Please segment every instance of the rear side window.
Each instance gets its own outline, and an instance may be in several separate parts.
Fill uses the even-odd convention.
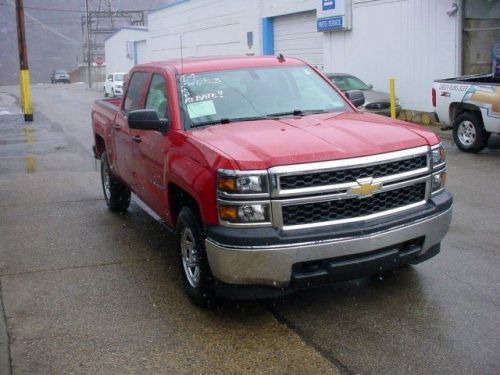
[[[141,105],[140,101],[141,97],[141,93],[143,89],[148,75],[144,72],[134,72],[130,80],[124,104],[124,110],[128,112],[134,110],[141,109]]]
[[[159,74],[154,74],[151,82],[147,96],[146,104],[145,109],[154,109],[157,113],[160,118],[166,118],[168,105],[167,97],[165,89],[166,89],[166,83],[164,78]]]

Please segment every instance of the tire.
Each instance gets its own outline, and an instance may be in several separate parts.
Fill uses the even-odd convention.
[[[457,116],[453,124],[453,137],[455,143],[460,150],[467,152],[477,153],[484,149],[487,145],[490,134],[485,129],[480,115],[473,112],[466,112]]]
[[[113,97],[117,96],[115,94],[114,88],[112,88],[111,93],[111,97],[115,98]]]
[[[106,153],[104,151],[101,156],[101,179],[104,197],[107,205],[110,210],[116,212],[122,212],[126,211],[130,204],[131,194],[129,189],[120,181],[115,177],[110,169]]]
[[[104,97],[107,98],[108,96],[108,94],[105,87],[104,88]]]
[[[204,242],[205,238],[199,218],[190,207],[184,207],[180,212],[177,221],[176,229],[177,245],[180,266],[185,290],[191,302],[197,306],[206,308],[212,306],[215,301],[215,296],[213,284],[213,277],[208,262]],[[193,263],[193,267],[189,266]]]

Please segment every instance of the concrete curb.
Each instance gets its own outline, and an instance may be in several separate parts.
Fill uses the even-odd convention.
[[[0,285],[0,339],[0,374],[4,374],[8,375],[12,374],[10,352],[10,346],[6,320],[5,310],[2,299],[1,294],[1,282]]]

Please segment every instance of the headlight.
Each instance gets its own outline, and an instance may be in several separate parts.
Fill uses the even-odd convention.
[[[444,165],[446,158],[444,146],[441,144],[438,145],[433,147],[432,150],[432,164],[434,169],[441,167]]]
[[[220,196],[246,197],[244,196],[253,197],[261,197],[269,195],[269,190],[267,172],[265,171],[246,171],[224,170],[218,170],[217,186],[218,192]]]
[[[267,224],[270,225],[271,221],[270,212],[271,212],[269,203],[254,202],[236,203],[224,201],[219,201],[218,212],[219,210],[219,219],[222,224],[227,224],[235,226],[242,225],[248,226],[252,224],[260,226]]]
[[[447,177],[447,172],[444,170],[441,171],[432,175],[432,182],[431,180],[432,186],[432,193],[438,192],[439,191],[443,189],[445,185]]]

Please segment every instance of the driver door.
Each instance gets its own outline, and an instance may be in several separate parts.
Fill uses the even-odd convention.
[[[162,218],[168,207],[168,203],[166,191],[165,170],[164,164],[167,152],[170,145],[168,137],[161,132],[157,131],[132,129],[132,136],[135,141],[136,152],[133,153],[138,157],[135,159],[136,166],[135,170],[138,174],[136,194],[152,209]],[[160,72],[152,74],[145,96],[145,109],[154,109],[157,113],[159,118],[169,118],[169,104],[166,79]]]
[[[135,192],[137,183],[137,174],[134,153],[134,148],[135,144],[132,138],[132,129],[129,128],[127,116],[130,111],[144,108],[144,93],[148,77],[148,73],[138,71],[133,73],[128,86],[126,96],[124,97],[122,109],[116,114],[115,122],[112,129],[113,133],[115,156],[115,167],[118,171],[118,174]]]

